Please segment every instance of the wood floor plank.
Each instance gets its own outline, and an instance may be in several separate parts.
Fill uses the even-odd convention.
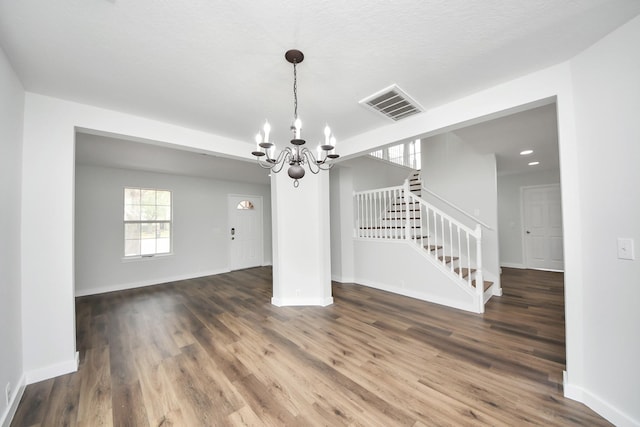
[[[76,425],[77,421],[78,404],[80,391],[80,375],[68,374],[54,378],[53,386],[49,395],[45,415],[40,423],[41,426],[65,426]]]
[[[277,307],[271,304],[271,268],[265,267],[76,299],[77,347],[81,354],[79,372],[27,386],[11,426],[40,426],[265,426],[385,426],[482,425],[609,426],[608,422],[580,403],[562,397],[562,373],[565,367],[563,274],[525,270],[505,269],[501,279],[504,296],[491,298],[481,316],[353,284],[333,284],[334,304],[328,307]]]
[[[52,388],[55,380],[51,379],[32,384],[26,387],[19,406],[13,420],[12,425],[31,426],[40,425],[47,414],[46,412]]]
[[[142,393],[139,381],[135,381],[115,385],[112,390],[112,404],[114,425],[121,426],[138,426],[142,427],[149,426],[147,410]]]
[[[77,417],[79,425],[98,426],[108,426],[113,425],[112,410],[111,385],[111,379],[109,357],[109,348],[106,346],[87,349],[80,375],[80,395],[78,407],[78,413]]]

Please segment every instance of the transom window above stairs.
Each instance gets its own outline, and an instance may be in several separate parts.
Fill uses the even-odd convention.
[[[419,139],[380,149],[370,153],[371,156],[413,169],[420,170],[421,168],[421,140]]]

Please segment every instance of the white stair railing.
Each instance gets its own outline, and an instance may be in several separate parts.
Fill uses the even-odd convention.
[[[354,193],[356,216],[355,237],[366,239],[404,239],[422,248],[434,263],[438,263],[470,291],[476,293],[482,299],[484,288],[482,265],[482,233],[480,224],[476,224],[475,229],[470,228],[428,203],[409,191],[409,181],[405,180],[404,185]]]

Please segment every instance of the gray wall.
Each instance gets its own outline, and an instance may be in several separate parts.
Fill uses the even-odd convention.
[[[523,248],[522,208],[521,191],[522,187],[560,183],[560,174],[558,169],[549,171],[536,171],[527,173],[498,176],[498,224],[500,255],[500,265],[506,267],[525,268]]]
[[[229,266],[228,245],[227,194],[233,194],[263,196],[264,265],[271,264],[271,208],[270,189],[269,185],[247,184],[192,177],[99,167],[78,165],[76,169],[75,242],[75,278],[76,296],[117,289],[121,289],[219,273],[227,271]],[[171,190],[173,199],[173,255],[133,260],[123,260],[123,188],[128,186]]]
[[[10,383],[14,395],[23,374],[21,287],[21,244],[20,239],[21,213],[22,135],[24,111],[24,91],[22,86],[6,58],[3,52],[0,48],[0,198],[2,205],[0,212],[0,390],[0,425],[7,416],[9,408],[5,399],[5,386]],[[46,210],[43,210],[43,220],[46,220]]]

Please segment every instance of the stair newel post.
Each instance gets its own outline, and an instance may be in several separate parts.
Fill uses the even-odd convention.
[[[405,228],[404,226],[405,232],[405,239],[410,239],[411,235],[409,207],[409,203],[411,199],[410,193],[409,180],[405,179],[403,186],[403,197],[405,204]]]
[[[476,224],[475,230],[476,240],[476,262],[477,262],[475,279],[476,281],[476,291],[480,299],[480,304],[482,308],[484,304],[483,296],[484,292],[484,284],[482,262],[482,230],[480,224]]]

